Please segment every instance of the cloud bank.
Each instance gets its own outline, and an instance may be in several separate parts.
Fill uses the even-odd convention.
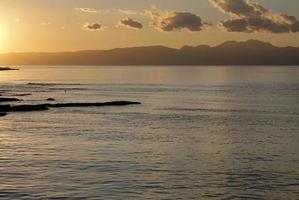
[[[292,16],[274,12],[256,3],[252,0],[209,0],[215,7],[225,14],[229,15],[232,19],[221,21],[218,25],[226,31],[231,32],[258,33],[294,33],[299,32],[299,20]],[[168,32],[182,30],[186,30],[190,32],[198,32],[203,30],[205,26],[210,24],[202,21],[201,17],[198,15],[187,11],[182,12],[174,11],[163,11],[154,6],[153,6],[148,10],[142,11],[126,9],[99,10],[92,8],[76,8],[77,11],[88,13],[118,13],[129,16],[130,15],[137,15],[137,17],[142,17],[146,16],[151,18],[150,26],[162,32]],[[143,24],[128,17],[122,19],[117,23],[117,27],[124,27],[139,30],[143,28]],[[96,23],[92,24],[84,24],[84,30],[98,31],[104,28],[99,24]]]
[[[126,18],[122,19],[119,21],[117,26],[120,27],[124,27],[132,29],[139,30],[143,28],[143,25],[141,23],[130,18]]]
[[[232,32],[243,32],[252,33],[257,32],[280,33],[292,33],[299,32],[299,21],[293,16],[286,15],[284,14],[276,13],[260,5],[249,0],[209,0],[213,5],[225,14],[230,15],[233,19],[220,22],[220,26],[227,31]]]

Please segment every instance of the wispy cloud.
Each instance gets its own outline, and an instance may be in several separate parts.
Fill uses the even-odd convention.
[[[142,12],[136,10],[128,9],[118,9],[117,11],[122,14],[129,15],[140,15]]]
[[[230,15],[233,19],[220,22],[220,26],[227,31],[232,32],[245,32],[250,33],[257,32],[280,33],[284,33],[299,32],[299,21],[293,16],[277,13],[274,12],[250,0],[210,0],[211,3],[217,8],[224,13]]]
[[[128,9],[124,8],[114,9],[99,9],[93,8],[84,7],[80,8],[75,8],[75,10],[81,12],[86,13],[97,14],[101,14],[110,13],[115,14],[132,15],[145,15],[144,11],[140,10]]]
[[[103,9],[99,9],[84,7],[86,8],[75,8],[75,10],[80,12],[94,14],[98,14],[96,13],[100,14],[104,13],[108,13],[112,12],[112,10],[106,9],[107,10]]]

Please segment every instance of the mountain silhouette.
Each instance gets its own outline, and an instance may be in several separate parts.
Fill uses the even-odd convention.
[[[169,48],[162,46],[134,47],[130,48],[120,48],[109,50],[92,50],[73,52],[68,52],[46,53],[41,52],[33,53],[9,53],[0,55],[0,64],[3,65],[299,65],[299,47],[276,47],[269,43],[256,40],[249,40],[244,42],[228,41],[220,45],[213,47],[202,45],[194,47],[192,46],[185,46],[180,49]]]

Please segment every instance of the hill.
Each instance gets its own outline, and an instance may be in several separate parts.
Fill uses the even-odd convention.
[[[276,47],[269,43],[262,42],[257,40],[248,40],[250,41],[243,42],[229,41],[214,47],[203,45],[194,47],[190,46],[185,46],[180,49],[176,49],[159,46],[138,47],[128,48],[121,48],[109,50],[95,50],[72,52],[44,53],[43,52],[33,53],[9,53],[0,55],[0,64],[3,65],[299,65],[299,47]]]

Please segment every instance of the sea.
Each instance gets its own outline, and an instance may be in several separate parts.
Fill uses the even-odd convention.
[[[299,67],[293,66],[61,66],[20,66],[18,71],[0,71],[0,94],[4,97],[14,97],[24,100],[13,104],[36,104],[45,103],[47,98],[55,98],[55,102],[67,103],[72,102],[79,103],[127,100],[140,102],[143,104],[120,107],[52,108],[47,111],[10,113],[0,119],[0,199],[117,199],[121,200],[128,199],[156,200],[163,199],[299,199]]]

